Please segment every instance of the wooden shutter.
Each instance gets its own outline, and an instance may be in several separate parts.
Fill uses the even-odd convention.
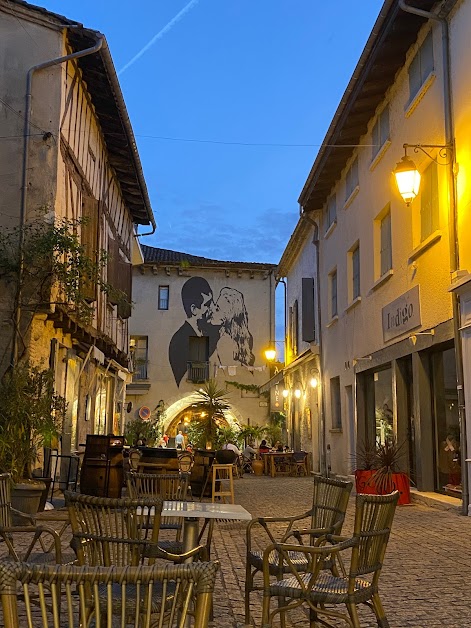
[[[315,326],[314,279],[312,278],[302,278],[302,340],[306,342],[311,342],[315,340]]]
[[[131,314],[132,286],[132,264],[120,259],[118,265],[118,269],[120,280],[120,289],[125,293],[127,302],[120,301],[118,304],[117,313],[120,318],[125,319],[129,318]]]
[[[99,219],[98,202],[94,197],[83,195],[82,200],[82,217],[83,221],[81,225],[81,243],[84,249],[85,255],[96,265],[98,256],[98,233]],[[88,278],[82,276],[81,281],[81,290],[84,295],[85,300],[92,302],[97,300],[97,286],[95,282]]]
[[[108,241],[108,250],[107,273],[107,283],[117,290],[121,289],[120,283],[119,262],[119,246],[118,242],[110,237]],[[108,296],[108,302],[114,305],[118,305],[119,298],[116,294],[110,293]]]

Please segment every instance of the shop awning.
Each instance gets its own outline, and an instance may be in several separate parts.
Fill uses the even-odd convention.
[[[259,388],[260,393],[268,392],[272,387],[279,383],[283,380],[284,375],[283,371],[281,371],[277,373],[269,380]]]

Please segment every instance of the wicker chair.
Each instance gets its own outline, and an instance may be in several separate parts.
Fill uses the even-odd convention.
[[[194,465],[194,455],[190,452],[186,452],[178,454],[179,469],[181,473],[190,473]]]
[[[157,497],[163,500],[182,501],[187,501],[188,497],[189,479],[189,474],[185,473],[175,474],[167,474],[137,473],[134,472],[126,474],[126,480],[129,496],[133,498],[152,498]],[[179,541],[181,537],[182,525],[182,521],[180,518],[162,517],[160,524],[160,529],[173,530],[177,530],[176,540]]]
[[[0,474],[0,537],[5,543],[8,549],[10,557],[16,561],[24,560],[28,560],[35,545],[38,540],[40,541],[43,534],[47,534],[51,536],[53,540],[50,548],[54,547],[56,564],[62,561],[60,538],[56,531],[46,526],[35,524],[34,516],[21,512],[13,508],[11,504],[11,488],[12,482],[10,473]],[[33,537],[25,553],[21,558],[15,549],[14,536],[18,534],[24,535],[24,533],[31,533]],[[20,518],[25,520],[25,525],[13,526],[13,514]]]
[[[101,625],[126,626],[178,628],[188,625],[200,628],[206,628],[208,624],[217,567],[217,563],[197,563],[177,566],[113,567],[44,566],[2,562],[0,566],[0,592],[3,614],[3,627],[8,628],[19,628],[25,626],[25,618],[30,613],[35,628],[47,628],[60,625],[65,628],[74,628],[79,625],[87,627],[94,617],[103,619]],[[29,600],[37,597],[38,593],[43,603],[41,613],[31,607]],[[52,606],[44,601],[44,590],[52,591]],[[19,600],[15,592],[20,585],[27,594]],[[103,593],[96,596],[97,590]]]
[[[309,511],[297,516],[287,517],[270,517],[254,519],[248,525],[246,535],[246,545],[247,549],[246,562],[245,605],[245,623],[250,624],[250,592],[256,590],[261,590],[261,585],[254,585],[254,575],[263,569],[263,558],[264,552],[253,549],[253,536],[259,532],[263,533],[267,543],[283,543],[295,535],[299,542],[302,542],[302,537],[307,535],[311,545],[318,538],[326,534],[340,534],[344,520],[349,498],[353,484],[349,482],[318,476],[313,476],[313,497],[312,506]],[[273,552],[269,559],[270,575],[281,578],[283,573],[289,571],[289,564],[280,562],[277,553]],[[303,572],[308,568],[308,559],[305,554],[296,550],[291,551],[290,558],[291,564],[296,564],[298,571]],[[303,520],[308,520],[309,530],[295,530],[302,525]]]
[[[72,530],[74,535],[73,544],[79,564],[86,564],[94,554],[87,550],[87,545],[100,540],[107,544],[131,541],[140,542],[145,549],[145,556],[151,564],[158,557],[176,562],[180,562],[198,555],[205,550],[201,547],[197,547],[185,553],[183,551],[173,553],[171,547],[163,547],[159,540],[161,513],[163,502],[162,498],[108,498],[91,496],[65,491],[64,495],[66,505],[69,511]],[[123,566],[128,558],[126,551],[118,549],[114,550],[110,549],[109,554],[120,558]]]
[[[328,619],[342,619],[352,628],[360,628],[357,604],[364,603],[374,611],[379,628],[390,628],[378,592],[378,583],[398,499],[399,491],[386,495],[357,495],[353,537],[349,538],[333,535],[327,535],[324,542],[314,546],[300,546],[283,543],[271,544],[263,553],[263,599],[262,628],[272,627],[274,617],[279,613],[282,626],[286,620],[286,613],[304,603],[310,608],[310,623],[311,627],[321,625],[332,626]],[[324,569],[325,560],[341,555],[344,550],[351,552],[350,565],[344,576],[335,575]],[[271,569],[273,552],[288,568],[284,577],[273,583]],[[302,573],[291,559],[291,552],[303,553],[309,564],[308,570]],[[271,597],[277,597],[277,609],[270,610]],[[339,612],[335,607],[342,604],[347,606],[347,613]]]

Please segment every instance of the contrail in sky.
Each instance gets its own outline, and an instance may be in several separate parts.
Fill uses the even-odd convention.
[[[200,1],[198,0],[190,0],[190,2],[175,16],[140,50],[135,56],[118,71],[118,75],[123,73],[131,66],[142,56],[160,39],[168,32],[172,29],[175,24],[189,11]]]

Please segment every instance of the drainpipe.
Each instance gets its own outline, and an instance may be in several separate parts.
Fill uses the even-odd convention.
[[[319,348],[319,369],[320,373],[319,382],[320,397],[319,412],[319,429],[320,447],[319,451],[320,457],[320,466],[321,474],[325,476],[329,475],[328,455],[326,443],[325,408],[325,384],[323,374],[324,370],[323,365],[322,337],[321,308],[319,272],[319,227],[318,223],[311,219],[309,215],[301,208],[301,217],[307,220],[314,228],[314,234],[312,242],[315,248],[316,262],[316,292],[318,329],[316,334]]]
[[[399,0],[399,7],[406,12],[439,22],[442,30],[442,58],[443,62],[445,139],[446,144],[452,147],[450,164],[448,166],[448,181],[450,193],[449,204],[449,235],[450,269],[452,276],[459,268],[459,244],[457,224],[457,201],[455,173],[456,169],[456,158],[454,136],[454,123],[453,119],[449,29],[447,19],[430,12],[410,6],[403,0]],[[462,515],[468,515],[469,495],[468,477],[466,460],[467,456],[467,434],[466,415],[464,397],[464,382],[462,348],[460,328],[460,312],[459,297],[456,292],[452,292],[453,323],[459,419],[460,425],[460,439],[462,482]]]
[[[12,342],[11,361],[12,366],[16,365],[18,358],[18,348],[20,332],[21,314],[22,281],[22,277],[24,266],[24,229],[26,221],[26,211],[28,186],[27,177],[29,161],[29,139],[31,124],[32,83],[34,73],[41,70],[64,63],[70,60],[79,58],[93,54],[97,52],[102,48],[104,39],[103,35],[97,33],[97,41],[94,46],[71,54],[53,59],[31,67],[27,73],[24,124],[23,154],[22,167],[22,181],[20,211],[19,259],[18,283],[15,297],[14,308],[14,325]],[[73,26],[69,28],[76,28],[79,26]]]

